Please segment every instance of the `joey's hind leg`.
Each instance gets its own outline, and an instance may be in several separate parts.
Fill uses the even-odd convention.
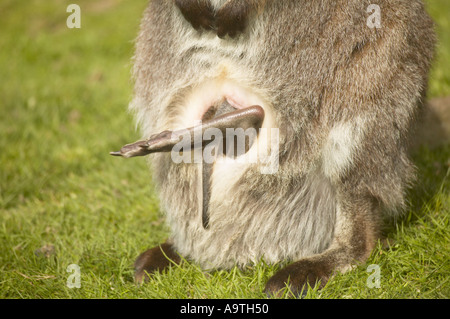
[[[336,223],[333,241],[328,249],[322,253],[305,258],[295,262],[280,270],[272,277],[268,281],[265,288],[266,293],[270,296],[280,296],[287,285],[294,294],[299,296],[306,291],[308,285],[314,287],[317,283],[321,289],[333,274],[338,271],[344,272],[350,269],[358,262],[365,262],[370,255],[377,242],[379,229],[378,214],[379,214],[377,205],[374,200],[361,198],[357,199],[350,199],[340,202],[336,214]]]
[[[166,242],[148,250],[142,253],[136,260],[134,264],[135,272],[135,282],[141,283],[148,279],[149,275],[154,272],[158,271],[162,271],[175,262],[176,264],[180,263],[181,259],[170,243]]]

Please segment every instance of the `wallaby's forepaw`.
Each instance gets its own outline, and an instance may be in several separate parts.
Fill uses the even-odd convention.
[[[247,25],[248,16],[253,6],[247,1],[234,0],[226,2],[216,13],[209,0],[175,0],[175,3],[180,10],[183,16],[192,26],[196,31],[207,30],[214,30],[220,38],[224,38],[227,34],[231,37],[235,37],[244,31]]]
[[[293,263],[277,272],[274,276],[270,278],[266,285],[265,290],[266,294],[271,297],[281,297],[288,286],[290,290],[295,296],[301,297],[305,295],[308,287],[308,285],[313,288],[317,283],[321,289],[323,288],[332,274],[332,268],[326,261],[312,261],[304,259]]]
[[[228,34],[230,37],[234,37],[243,32],[246,28],[249,11],[249,6],[246,1],[230,1],[223,6],[217,13],[216,18],[217,33],[218,37],[223,38]]]
[[[190,23],[195,30],[199,30],[203,29],[207,30],[211,30],[214,28],[215,22],[214,12],[209,1],[201,0],[175,0],[176,5],[177,5],[185,19]]]
[[[135,272],[135,280],[138,284],[148,280],[149,276],[153,273],[157,271],[162,271],[173,263],[179,263],[181,259],[179,255],[176,253],[171,244],[165,243],[160,245],[146,251],[141,254],[136,260],[134,264]]]

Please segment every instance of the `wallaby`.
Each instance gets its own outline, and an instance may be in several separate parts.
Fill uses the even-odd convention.
[[[424,102],[430,65],[434,52],[435,38],[433,24],[420,0],[352,0],[151,0],[143,16],[134,59],[135,96],[130,106],[147,140],[128,145],[113,154],[128,157],[150,154],[153,176],[160,194],[160,202],[171,230],[170,238],[164,243],[141,254],[135,262],[135,278],[140,283],[157,270],[161,271],[182,256],[208,269],[224,269],[237,265],[242,266],[263,260],[268,263],[290,262],[267,281],[266,294],[277,296],[287,285],[298,295],[308,285],[322,287],[335,272],[351,269],[354,264],[367,260],[381,235],[383,219],[399,215],[405,203],[405,190],[414,178],[414,168],[407,155],[411,127]],[[176,161],[174,155],[189,159],[205,150],[212,136],[195,141],[194,135],[206,133],[207,129],[216,129],[227,137],[215,141],[212,161]],[[228,155],[228,129],[254,129],[256,136],[245,136],[245,151]],[[263,161],[249,161],[251,155],[264,148],[268,150]]]

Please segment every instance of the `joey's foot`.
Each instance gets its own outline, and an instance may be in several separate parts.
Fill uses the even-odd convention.
[[[305,259],[293,263],[277,272],[274,276],[270,278],[266,285],[265,290],[266,294],[271,297],[281,297],[287,286],[290,290],[295,296],[301,297],[305,295],[308,286],[313,287],[318,284],[320,288],[323,288],[332,274],[332,267],[327,261],[312,261]]]
[[[141,283],[147,280],[150,274],[157,271],[162,271],[173,263],[179,263],[181,259],[180,257],[173,248],[171,244],[167,243],[162,244],[142,253],[136,260],[134,264],[135,272],[135,280],[137,283]]]

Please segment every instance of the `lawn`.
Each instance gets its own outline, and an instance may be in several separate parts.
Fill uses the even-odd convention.
[[[66,25],[68,0],[1,0],[0,5],[0,222],[0,298],[266,298],[263,285],[281,265],[268,266],[262,262],[251,267],[226,271],[204,272],[195,264],[184,262],[163,274],[156,274],[148,284],[138,287],[133,281],[133,262],[140,252],[165,240],[168,234],[155,192],[150,182],[151,175],[143,158],[126,161],[108,156],[108,152],[140,137],[127,110],[132,93],[130,73],[133,44],[146,0],[125,1],[121,0],[77,1],[81,8],[81,29],[69,29]],[[367,264],[358,266],[354,271],[334,277],[323,290],[310,290],[305,298],[450,298],[450,204],[449,185],[450,145],[444,145],[433,149],[423,147],[413,156],[419,172],[418,184],[408,194],[409,205],[403,217],[391,225],[388,234],[390,241],[389,247],[377,247]],[[427,7],[436,22],[440,40],[437,56],[430,80],[429,98],[450,95],[450,2],[446,0],[427,0]],[[370,274],[366,269],[371,263],[379,266],[381,279],[380,288],[369,288],[367,284]],[[80,288],[71,288],[66,284],[74,273],[66,271],[73,263],[80,267]]]

